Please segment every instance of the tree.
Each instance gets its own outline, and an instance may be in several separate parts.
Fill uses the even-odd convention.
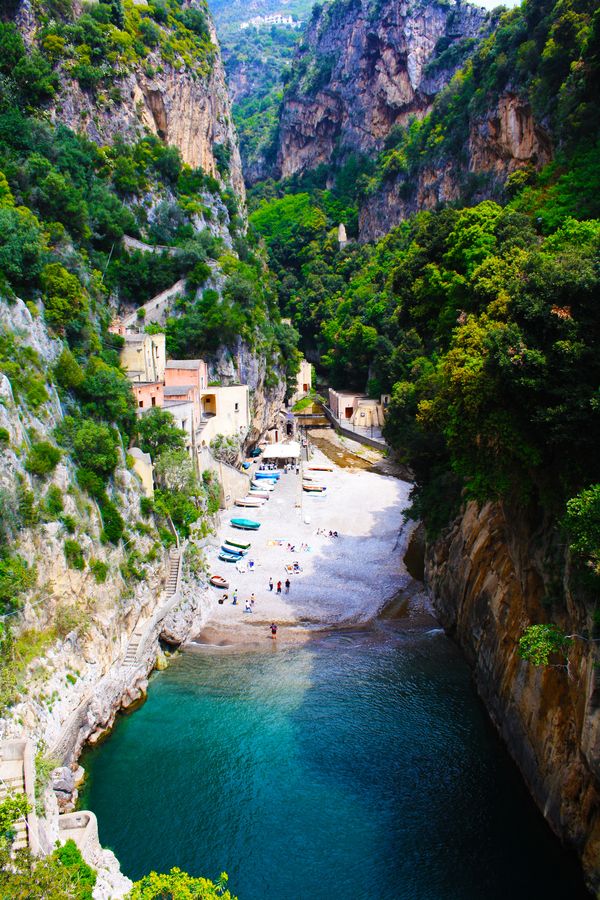
[[[525,630],[519,641],[518,652],[521,658],[537,666],[546,666],[550,664],[550,659],[554,656],[558,656],[565,661],[567,657],[568,650],[572,643],[571,638],[563,633],[556,625],[550,624],[531,625]]]
[[[567,512],[564,523],[571,539],[570,550],[581,557],[586,565],[591,569],[596,576],[600,576],[600,484],[596,484],[584,490],[567,502]]]
[[[88,419],[77,426],[73,437],[73,451],[78,464],[83,468],[88,469],[100,476],[106,477],[112,474],[118,462],[118,440],[114,430],[104,424],[97,423]]]
[[[195,878],[177,868],[173,868],[169,874],[160,874],[153,872],[136,882],[126,900],[237,900],[227,889],[228,876],[223,872],[216,883],[204,878]]]
[[[60,332],[82,312],[87,309],[87,300],[82,286],[77,277],[71,274],[59,263],[52,263],[45,266],[41,275],[41,280],[44,296],[45,317],[51,326]]]
[[[196,480],[192,462],[186,450],[174,449],[161,453],[155,465],[155,475],[158,482],[169,491],[192,494],[196,488]]]
[[[173,415],[166,410],[155,407],[143,415],[138,424],[138,430],[139,446],[145,453],[149,453],[155,461],[164,451],[185,450],[185,434],[176,424]]]
[[[81,393],[87,401],[86,408],[90,414],[99,416],[109,422],[113,423],[129,436],[134,432],[136,421],[135,402],[129,381],[121,370],[107,364],[97,357],[91,357],[86,368],[85,378],[81,386]]]

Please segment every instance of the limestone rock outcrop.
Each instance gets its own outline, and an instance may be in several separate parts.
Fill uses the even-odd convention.
[[[226,179],[244,206],[245,190],[239,149],[216,31],[211,20],[209,24],[214,51],[209,74],[204,79],[183,67],[178,68],[161,58],[159,50],[148,53],[143,65],[138,65],[129,72],[115,77],[112,90],[99,96],[97,92],[83,89],[75,79],[61,72],[59,92],[50,109],[50,119],[83,133],[99,144],[110,144],[118,135],[126,140],[134,140],[149,132],[178,148],[184,161],[193,167],[201,167],[209,174],[220,177],[215,156],[215,145],[223,145],[230,150],[229,172]],[[31,45],[40,26],[31,0],[22,0],[16,19],[25,40]]]
[[[501,198],[507,177],[518,169],[529,166],[538,170],[552,159],[553,151],[550,135],[535,119],[528,103],[514,93],[502,94],[485,113],[471,118],[467,142],[461,157],[449,156],[421,168],[415,177],[399,175],[387,179],[363,201],[359,214],[359,231],[361,241],[371,241],[380,238],[401,221],[421,210],[432,210],[464,197],[465,185],[479,183],[470,194],[469,200],[473,203],[492,197]]]
[[[286,177],[308,170],[348,154],[378,152],[393,126],[406,124],[411,116],[421,117],[428,111],[435,96],[448,82],[485,28],[486,11],[467,4],[452,5],[428,0],[414,4],[397,0],[384,0],[377,4],[361,0],[324,5],[312,19],[293,68],[300,76],[286,92],[281,115],[277,159],[277,175]],[[456,56],[441,54],[451,46],[457,48]]]
[[[573,587],[567,559],[563,588],[564,600],[548,607],[549,597],[556,595],[556,585],[551,583],[548,555],[564,552],[556,544],[556,536],[542,525],[528,523],[524,516],[490,503],[480,509],[472,502],[446,535],[427,549],[426,576],[441,623],[458,641],[472,665],[477,689],[537,803],[553,830],[580,855],[589,886],[596,895],[600,887],[600,680],[598,668],[598,642],[576,638],[569,653],[569,671],[562,667],[536,667],[518,657],[517,646],[522,632],[528,625],[552,620],[568,634],[588,635],[593,633],[592,614]]]

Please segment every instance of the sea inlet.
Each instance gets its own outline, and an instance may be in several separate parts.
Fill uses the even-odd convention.
[[[586,895],[577,867],[546,826],[480,704],[460,652],[439,629],[405,630],[401,622],[376,620],[372,624],[320,633],[296,646],[265,640],[264,649],[199,648],[184,652],[152,680],[147,703],[132,715],[122,716],[109,740],[83,757],[88,776],[82,803],[98,815],[101,842],[115,851],[125,874],[134,879],[151,870],[166,871],[174,866],[213,878],[228,871],[232,891],[242,900],[333,900],[414,900],[575,900]]]

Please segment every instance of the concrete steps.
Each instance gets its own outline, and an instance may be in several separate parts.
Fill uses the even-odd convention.
[[[179,575],[181,563],[181,552],[178,550],[171,550],[169,560],[169,568],[165,593],[168,599],[172,598],[176,593],[179,580]],[[137,662],[137,655],[144,633],[146,623],[142,623],[137,626],[130,639],[122,664],[124,666],[135,666]]]

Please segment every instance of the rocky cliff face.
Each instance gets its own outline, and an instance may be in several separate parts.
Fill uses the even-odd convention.
[[[573,589],[567,565],[564,587],[564,603],[552,605],[551,616],[544,601],[557,588],[549,583],[548,554],[557,552],[553,536],[542,527],[536,528],[497,505],[488,504],[480,510],[471,503],[446,536],[427,550],[426,575],[441,622],[458,641],[472,664],[478,691],[523,775],[532,794],[553,830],[580,855],[590,888],[596,893],[600,887],[600,685],[598,677],[597,644],[576,638],[570,653],[569,669],[553,667],[536,668],[518,657],[517,642],[526,626],[551,619],[568,633],[588,635],[592,629],[591,615]]]
[[[484,11],[466,4],[457,6],[426,0],[412,4],[398,0],[339,0],[323,7],[318,15],[314,15],[293,68],[296,76],[285,97],[281,116],[277,161],[278,176],[287,177],[331,161],[334,151],[339,157],[351,153],[369,154],[379,150],[393,126],[405,124],[411,116],[423,116],[428,110],[434,97],[448,81],[476,43],[486,20]],[[453,47],[456,53],[446,53]]]
[[[149,132],[179,149],[184,161],[192,167],[200,167],[213,176],[219,176],[214,145],[223,145],[230,150],[229,170],[226,180],[240,199],[245,200],[245,190],[237,136],[233,123],[224,70],[214,24],[209,22],[210,34],[214,49],[209,73],[203,77],[183,66],[176,67],[162,58],[158,50],[151,52],[144,61],[127,72],[115,75],[111,92],[85,90],[65,69],[60,69],[60,89],[50,113],[52,119],[88,136],[99,144],[111,143],[118,135],[126,140],[134,140]],[[15,20],[27,42],[33,45],[40,28],[40,22],[35,5],[29,0],[22,0]],[[81,12],[82,3],[74,3],[75,13]],[[191,0],[183,6],[195,6],[195,0]]]
[[[529,166],[539,169],[552,159],[552,143],[549,135],[535,119],[528,103],[514,93],[506,93],[500,97],[484,115],[474,116],[470,120],[467,143],[460,157],[452,155],[420,168],[416,175],[399,175],[386,179],[364,200],[359,213],[359,232],[361,241],[372,241],[381,237],[402,220],[421,210],[432,209],[464,198],[467,191],[471,202],[478,202],[491,196],[501,197],[507,177],[518,169]]]

